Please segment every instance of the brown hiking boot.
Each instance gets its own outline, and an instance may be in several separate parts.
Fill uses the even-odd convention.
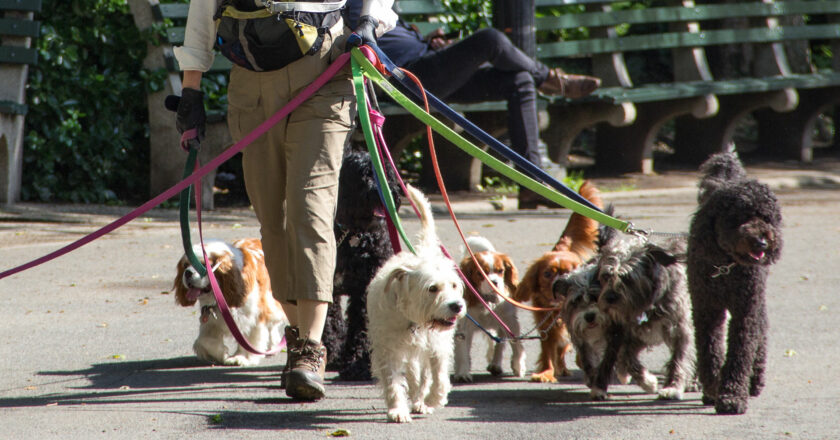
[[[299,331],[297,327],[287,326],[285,329],[285,336],[287,351],[287,362],[281,374],[280,388],[286,389],[286,379],[296,356],[298,355],[291,349],[299,345]]]
[[[319,342],[306,338],[300,338],[296,346],[291,347],[289,351],[292,362],[289,362],[290,370],[286,375],[286,395],[294,399],[313,401],[322,399],[325,395],[325,390],[323,381],[326,361],[326,348]]]
[[[570,74],[563,72],[560,68],[555,68],[550,70],[548,78],[538,87],[539,91],[548,95],[556,95],[563,96],[570,99],[577,99],[587,96],[600,87],[601,83],[600,79],[596,77],[584,75]]]

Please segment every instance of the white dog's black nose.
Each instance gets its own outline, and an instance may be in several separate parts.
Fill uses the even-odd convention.
[[[454,302],[449,304],[449,308],[452,312],[457,314],[461,312],[463,308],[462,304],[458,302]]]

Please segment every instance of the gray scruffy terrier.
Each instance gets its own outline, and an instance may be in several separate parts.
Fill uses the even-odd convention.
[[[713,405],[718,414],[741,414],[747,411],[748,396],[758,396],[763,388],[767,351],[768,320],[766,311],[765,290],[769,267],[779,259],[782,247],[781,210],[777,199],[768,186],[746,177],[746,172],[734,153],[719,153],[709,158],[701,167],[699,206],[691,222],[687,253],[688,279],[694,313],[698,359],[697,369],[703,392],[703,403]],[[727,311],[731,317],[726,334]]]
[[[613,321],[607,334],[607,346],[597,376],[590,386],[592,399],[601,400],[607,398],[607,385],[614,365],[619,379],[630,376],[648,393],[658,393],[659,399],[680,400],[686,388],[693,383],[695,352],[690,302],[687,289],[685,267],[685,241],[679,237],[668,239],[660,246],[638,236],[620,236],[609,228],[597,262],[595,278],[600,286],[598,308]],[[671,356],[666,365],[664,386],[659,389],[657,378],[646,369],[638,358],[643,349],[663,344],[670,350]]]

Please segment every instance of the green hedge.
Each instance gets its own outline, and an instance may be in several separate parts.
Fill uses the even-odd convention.
[[[42,11],[36,18],[42,22],[41,35],[34,43],[39,52],[39,64],[30,69],[27,94],[30,110],[26,117],[26,134],[24,152],[24,169],[21,196],[23,200],[98,203],[140,200],[148,196],[148,120],[146,106],[146,91],[153,76],[142,68],[148,37],[141,35],[134,25],[126,0],[44,0]]]

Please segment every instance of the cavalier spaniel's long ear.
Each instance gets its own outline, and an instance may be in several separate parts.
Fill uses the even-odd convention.
[[[542,264],[538,261],[530,266],[516,288],[514,299],[521,302],[529,301],[533,299],[534,292],[538,291],[539,285],[539,277]]]
[[[183,283],[184,272],[190,264],[186,258],[181,258],[177,264],[176,269],[176,275],[172,288],[175,294],[176,303],[182,306],[187,307],[192,306],[196,303],[196,299],[190,300],[187,296],[188,289]]]
[[[502,260],[505,268],[505,272],[504,281],[508,292],[516,292],[519,284],[518,274],[518,270],[509,256],[503,254],[499,256]]]
[[[243,274],[237,266],[229,253],[225,252],[219,256],[214,258],[211,262],[212,266],[217,266],[214,273],[223,296],[229,307],[241,307],[244,303],[246,293],[245,282],[243,278]]]

